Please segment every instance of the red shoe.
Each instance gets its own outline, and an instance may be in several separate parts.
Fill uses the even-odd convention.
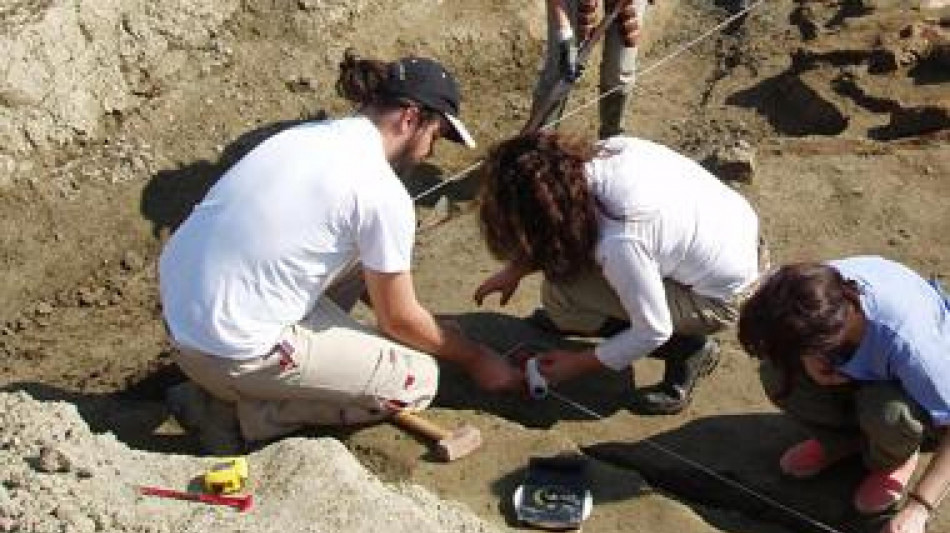
[[[877,514],[885,511],[901,500],[908,483],[914,472],[918,461],[918,453],[915,452],[905,463],[891,470],[882,470],[870,472],[858,488],[854,497],[854,506],[861,514]]]
[[[802,479],[813,477],[831,465],[853,454],[858,450],[857,446],[846,447],[832,456],[828,455],[819,441],[815,439],[809,439],[791,447],[783,454],[780,460],[780,467],[783,473],[791,477]]]

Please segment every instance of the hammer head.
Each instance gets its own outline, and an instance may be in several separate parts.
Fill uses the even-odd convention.
[[[443,461],[450,462],[467,455],[481,446],[482,440],[480,431],[475,427],[466,425],[452,431],[450,435],[438,441],[436,448],[436,453],[439,459]]]

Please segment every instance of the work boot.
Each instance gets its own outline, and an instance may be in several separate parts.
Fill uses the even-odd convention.
[[[167,389],[166,403],[171,413],[182,428],[189,434],[195,437],[203,450],[210,455],[240,455],[246,451],[246,444],[241,434],[235,407],[214,397],[192,382],[186,382]]]
[[[717,366],[719,359],[719,347],[717,342],[704,336],[690,336],[674,334],[667,342],[656,350],[666,362],[663,379],[659,384],[641,389],[638,393],[634,407],[638,413],[651,415],[662,414],[675,414],[680,412],[690,403],[694,389],[700,378],[709,374]]]
[[[620,91],[616,91],[602,96],[598,102],[600,121],[600,127],[598,131],[598,138],[602,140],[611,137],[623,134],[624,132],[623,123],[628,101],[628,95]]]

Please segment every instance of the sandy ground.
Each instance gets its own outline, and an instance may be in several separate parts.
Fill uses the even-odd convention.
[[[195,454],[194,444],[176,430],[160,401],[164,388],[182,378],[170,363],[156,292],[154,263],[162,242],[225,167],[263,136],[286,123],[323,114],[342,115],[347,108],[330,90],[337,60],[347,45],[384,58],[417,51],[443,58],[459,76],[466,96],[463,113],[483,147],[516,131],[525,120],[542,40],[540,5],[500,0],[462,4],[366,2],[330,20],[330,8],[313,2],[250,1],[230,17],[219,34],[228,54],[192,52],[187,76],[143,98],[135,109],[110,115],[98,138],[18,154],[0,195],[0,260],[7,275],[0,285],[0,381],[5,389],[73,403],[94,432],[110,432],[135,450]],[[628,126],[634,134],[671,145],[700,160],[741,138],[755,149],[756,172],[751,183],[737,185],[758,209],[776,261],[875,253],[900,260],[928,275],[950,278],[950,219],[945,200],[950,192],[950,70],[921,43],[921,27],[939,28],[948,10],[923,11],[887,2],[765,1],[740,25],[718,33],[664,63],[670,55],[724,19],[734,6],[695,0],[658,0],[655,26]],[[778,478],[776,456],[803,435],[764,400],[751,362],[729,333],[723,335],[724,360],[685,414],[645,419],[629,411],[630,388],[655,381],[661,369],[655,361],[638,362],[635,372],[595,377],[559,391],[604,419],[552,399],[536,402],[514,397],[486,397],[449,367],[431,418],[449,426],[468,422],[482,429],[486,445],[467,459],[447,465],[432,461],[425,444],[388,425],[315,434],[337,437],[384,480],[417,482],[445,498],[464,503],[478,515],[501,528],[515,528],[508,499],[531,455],[580,450],[591,458],[595,509],[585,531],[818,531],[817,520],[841,531],[874,531],[876,522],[854,517],[847,505],[861,469],[846,463],[819,481],[795,484]],[[472,209],[473,179],[465,178],[420,201],[420,219],[434,222],[419,234],[416,255],[418,293],[429,307],[456,316],[470,334],[504,350],[523,338],[552,343],[519,321],[537,304],[537,279],[528,280],[507,308],[473,306],[470,291],[497,267],[481,245]],[[480,154],[440,145],[435,159],[409,182],[416,193],[476,162]],[[592,135],[597,123],[590,105],[565,122],[562,128]],[[569,109],[592,101],[596,76],[592,70],[575,90]],[[448,218],[431,208],[443,193],[449,200]],[[950,519],[939,516],[931,531],[950,530]]]

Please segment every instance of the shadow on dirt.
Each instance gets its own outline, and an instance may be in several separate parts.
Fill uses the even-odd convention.
[[[588,420],[595,417],[550,395],[542,399],[532,399],[525,394],[513,401],[512,395],[494,395],[483,392],[455,365],[442,365],[439,391],[434,403],[436,407],[483,410],[531,428],[549,428],[560,420]],[[492,347],[504,355],[520,344],[528,345],[533,350],[560,348],[580,350],[592,346],[588,340],[562,338],[535,328],[522,318],[495,312],[478,312],[452,316],[469,336]],[[633,403],[633,373],[605,371],[594,375],[586,376],[559,386],[556,391],[605,418],[621,409],[630,409]]]
[[[82,418],[93,433],[113,433],[118,440],[135,449],[163,453],[198,453],[197,447],[186,435],[164,434],[156,430],[165,423],[169,415],[164,403],[164,392],[166,388],[185,379],[175,365],[168,365],[131,384],[124,391],[113,393],[79,393],[41,383],[29,382],[13,383],[0,388],[4,392],[24,391],[36,400],[65,402],[74,405]]]
[[[799,429],[784,416],[777,414],[745,414],[710,417],[692,421],[681,427],[639,441],[602,443],[586,447],[582,450],[589,459],[587,475],[596,514],[598,505],[633,499],[658,492],[681,501],[717,530],[738,533],[750,530],[750,523],[773,524],[769,531],[876,533],[883,525],[886,515],[869,518],[859,517],[849,509],[851,494],[864,472],[857,459],[839,464],[815,480],[795,481],[782,478],[778,473],[775,463],[782,449],[804,437]],[[526,475],[527,467],[522,467],[505,474],[492,483],[492,490],[499,498],[501,512],[510,526],[517,527],[518,523],[511,497]]]
[[[776,130],[782,134],[794,136],[821,135],[832,136],[840,134],[848,127],[849,119],[830,102],[806,84],[794,73],[788,71],[762,81],[753,87],[732,94],[726,100],[727,104],[756,110],[759,114],[763,115]]]
[[[422,163],[413,170],[410,176],[404,176],[403,181],[412,198],[420,197],[416,201],[417,205],[428,207],[433,207],[442,196],[446,197],[453,202],[466,202],[477,198],[478,188],[477,169],[470,170],[467,174],[456,176],[446,176],[440,167],[426,163]],[[444,179],[453,179],[455,180],[445,184]]]
[[[92,393],[79,393],[41,383],[30,382],[14,383],[0,388],[0,392],[25,392],[35,400],[47,402],[65,402],[75,406],[81,417],[94,434],[111,433],[120,441],[131,448],[144,451],[202,456],[206,455],[195,438],[183,432],[178,431],[165,404],[165,392],[169,388],[188,379],[173,363],[157,370],[119,392],[98,394]],[[287,436],[315,437],[333,437],[342,441],[366,426],[349,426],[345,427],[321,427],[309,428]],[[263,447],[270,442],[260,442],[253,445],[254,449]]]
[[[846,24],[849,18],[855,18],[864,16],[869,14],[873,11],[873,7],[868,7],[868,5],[860,0],[843,0],[838,4],[840,9],[833,15],[831,19],[826,22],[824,26],[831,29],[838,28]]]
[[[936,85],[950,82],[950,68],[931,58],[930,60],[921,62],[915,65],[907,74],[913,78],[915,84],[920,85]]]
[[[198,161],[156,173],[144,188],[141,195],[140,208],[143,217],[152,222],[152,235],[159,240],[164,233],[171,233],[179,226],[215,183],[231,166],[265,140],[281,131],[305,122],[325,120],[328,116],[325,110],[320,110],[312,115],[304,118],[277,122],[263,126],[245,133],[226,147],[217,161]],[[432,207],[443,195],[454,201],[467,201],[476,197],[477,181],[470,176],[452,182],[444,186],[438,186],[445,177],[441,167],[424,163],[413,170],[412,175],[403,179],[412,197],[433,190],[420,199],[419,204]]]
[[[870,138],[885,141],[934,133],[950,129],[950,110],[937,106],[918,106],[920,107],[901,108],[891,112],[890,121],[887,125],[871,128],[868,133]]]
[[[742,414],[708,417],[692,421],[676,429],[636,442],[611,442],[585,447],[584,452],[596,460],[636,471],[652,486],[690,505],[709,522],[719,529],[733,531],[713,509],[737,512],[754,519],[777,524],[802,532],[837,530],[858,533],[879,532],[888,515],[863,517],[851,510],[851,495],[866,473],[858,457],[840,463],[812,480],[793,480],[782,477],[776,463],[783,450],[806,437],[793,422],[781,414]],[[614,497],[631,497],[620,493]]]
[[[241,158],[266,139],[283,130],[305,122],[326,119],[328,114],[323,110],[319,110],[312,115],[304,118],[275,122],[244,133],[225,148],[217,161],[198,161],[182,165],[175,169],[163,170],[155,174],[142,190],[140,208],[143,217],[152,222],[154,238],[160,238],[164,232],[172,232],[181,224],[195,206],[226,170]]]

